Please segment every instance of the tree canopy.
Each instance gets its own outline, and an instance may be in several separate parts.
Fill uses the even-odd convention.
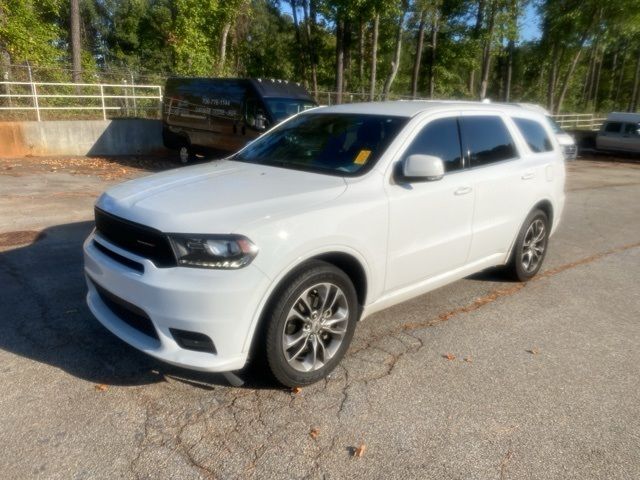
[[[616,109],[636,110],[640,101],[640,0],[391,0],[80,0],[80,42],[83,79],[104,71],[124,71],[161,77],[172,75],[272,77],[303,82],[316,96],[322,91],[335,92],[330,101],[408,96],[443,98],[485,98],[542,103],[553,111],[606,111]],[[28,63],[35,66],[68,66],[72,57],[70,0],[0,0],[0,67],[10,72],[9,65]],[[535,12],[539,22],[540,38],[522,40],[526,11]]]

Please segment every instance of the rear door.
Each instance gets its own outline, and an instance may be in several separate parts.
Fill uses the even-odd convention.
[[[514,138],[515,128],[507,117],[498,112],[492,113],[485,111],[469,111],[462,114],[460,123],[463,149],[466,161],[473,176],[473,183],[476,193],[472,240],[468,262],[472,263],[499,254],[505,254],[509,249],[523,219],[523,213],[528,209],[533,197],[534,183],[544,176],[543,162],[532,162],[521,157],[521,149]]]

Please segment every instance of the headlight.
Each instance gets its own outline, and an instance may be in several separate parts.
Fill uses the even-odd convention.
[[[258,253],[258,248],[248,238],[238,235],[204,235],[170,234],[169,238],[179,266],[202,268],[223,269],[239,269],[249,264]]]

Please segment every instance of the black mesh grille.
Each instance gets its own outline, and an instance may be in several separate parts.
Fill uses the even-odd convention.
[[[118,247],[150,260],[158,267],[163,268],[176,266],[176,261],[167,236],[157,230],[114,216],[96,208],[95,215],[96,230],[101,236]]]
[[[146,335],[159,341],[157,332],[150,319],[143,310],[109,292],[94,282],[92,282],[102,301],[119,319],[128,325]]]
[[[134,261],[119,254],[107,248],[98,242],[94,240],[93,245],[100,251],[114,260],[140,273],[144,273],[144,266],[138,262]]]

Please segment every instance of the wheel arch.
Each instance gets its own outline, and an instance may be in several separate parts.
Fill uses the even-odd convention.
[[[537,209],[541,210],[546,214],[549,221],[549,228],[551,229],[554,223],[554,213],[553,206],[550,200],[544,199],[535,204],[529,212],[527,216],[533,211]]]
[[[529,216],[532,212],[538,209],[542,210],[547,216],[549,221],[549,227],[550,231],[553,227],[554,215],[553,203],[547,198],[540,200],[536,203],[529,209],[524,217],[520,223],[520,225],[515,234],[512,241],[507,254],[504,261],[506,265],[511,261],[517,238],[522,227]]]
[[[366,263],[355,254],[341,250],[331,250],[326,252],[316,253],[302,259],[287,269],[274,281],[274,285],[267,293],[255,317],[254,324],[250,329],[245,344],[244,350],[251,356],[259,345],[257,339],[263,337],[266,324],[266,318],[273,307],[280,291],[286,287],[288,281],[302,270],[311,262],[319,260],[330,264],[342,270],[351,280],[355,288],[359,306],[358,321],[366,301],[367,291],[369,284]]]

